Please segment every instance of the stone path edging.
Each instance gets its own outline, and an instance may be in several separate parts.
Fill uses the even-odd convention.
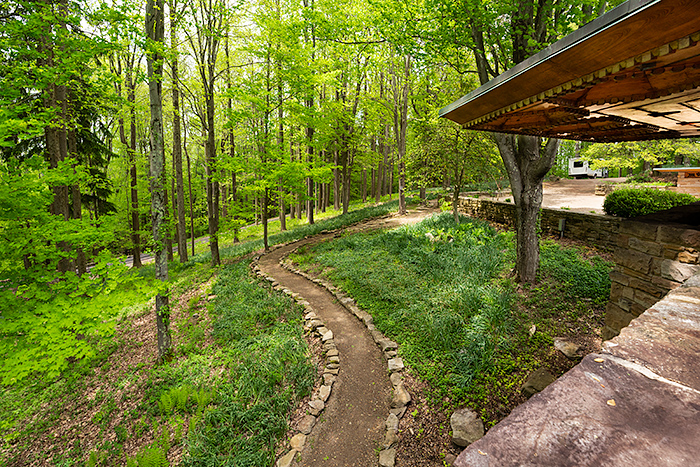
[[[402,359],[398,355],[398,344],[384,336],[375,326],[371,315],[357,306],[354,300],[331,283],[321,279],[314,278],[302,271],[293,267],[287,256],[298,249],[294,248],[279,261],[280,266],[324,288],[335,297],[342,306],[364,324],[387,361],[387,367],[394,392],[391,403],[390,411],[385,424],[386,428],[385,435],[378,458],[378,467],[394,467],[395,463],[399,421],[404,415],[411,400],[411,396],[404,385],[402,375],[404,367]],[[298,432],[290,441],[291,449],[277,460],[276,467],[290,467],[297,453],[303,450],[307,437],[311,432],[331,393],[333,384],[340,370],[340,356],[334,342],[333,332],[325,326],[308,301],[298,294],[282,286],[271,276],[262,271],[258,264],[260,255],[255,257],[251,263],[251,269],[256,275],[270,283],[272,288],[289,296],[305,308],[305,329],[315,333],[321,338],[326,356],[326,364],[323,375],[323,383],[317,392],[312,395],[307,414],[294,428]],[[271,250],[286,246],[290,244],[280,244],[272,246]]]
[[[286,256],[279,262],[282,267],[324,288],[333,295],[344,308],[364,324],[387,361],[387,367],[394,392],[389,416],[387,416],[385,437],[379,456],[379,467],[393,467],[395,463],[396,451],[395,447],[398,441],[398,427],[400,418],[404,415],[411,400],[411,396],[405,388],[401,374],[404,368],[403,360],[397,356],[398,344],[384,336],[375,326],[371,315],[358,307],[353,298],[348,296],[330,282],[312,277],[306,273],[294,267]],[[289,254],[297,250],[293,249]]]

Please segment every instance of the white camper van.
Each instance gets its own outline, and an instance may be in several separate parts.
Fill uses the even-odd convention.
[[[605,168],[594,170],[589,167],[588,161],[585,161],[580,158],[573,158],[569,160],[569,169],[568,171],[569,175],[578,178],[584,177],[601,178],[608,176],[608,170]]]

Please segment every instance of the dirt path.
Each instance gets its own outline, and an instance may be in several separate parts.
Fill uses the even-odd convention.
[[[332,238],[330,234],[303,240],[275,250],[259,259],[259,267],[283,286],[300,295],[309,302],[316,313],[333,333],[340,358],[340,371],[323,413],[308,439],[296,465],[307,467],[373,466],[377,464],[377,454],[383,438],[392,395],[392,386],[389,380],[386,361],[365,326],[345,309],[328,291],[314,283],[279,266],[280,259],[291,251],[305,244],[316,243]],[[370,230],[377,228],[392,228],[400,225],[416,223],[436,210],[424,208],[410,213],[406,216],[376,219],[351,227],[348,231]]]

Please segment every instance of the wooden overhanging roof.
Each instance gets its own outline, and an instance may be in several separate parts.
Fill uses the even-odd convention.
[[[692,137],[700,136],[700,0],[632,0],[621,5],[591,22],[441,110],[439,114],[470,129],[589,141],[606,142]]]

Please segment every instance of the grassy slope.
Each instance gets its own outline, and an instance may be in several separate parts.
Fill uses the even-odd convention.
[[[587,260],[575,249],[563,249],[551,242],[543,242],[541,276],[538,285],[522,289],[520,294],[506,276],[514,258],[512,234],[498,233],[483,222],[465,219],[456,226],[449,215],[444,214],[414,226],[387,232],[359,233],[300,252],[294,258],[303,268],[326,276],[349,292],[361,306],[372,314],[379,329],[400,343],[400,354],[421,379],[429,383],[432,403],[444,408],[467,405],[475,407],[489,425],[496,422],[522,401],[519,389],[527,373],[544,365],[559,374],[572,365],[552,350],[553,337],[569,337],[582,343],[600,326],[601,306],[607,298],[609,264],[599,259]],[[529,332],[534,324],[535,330],[531,337]]]

